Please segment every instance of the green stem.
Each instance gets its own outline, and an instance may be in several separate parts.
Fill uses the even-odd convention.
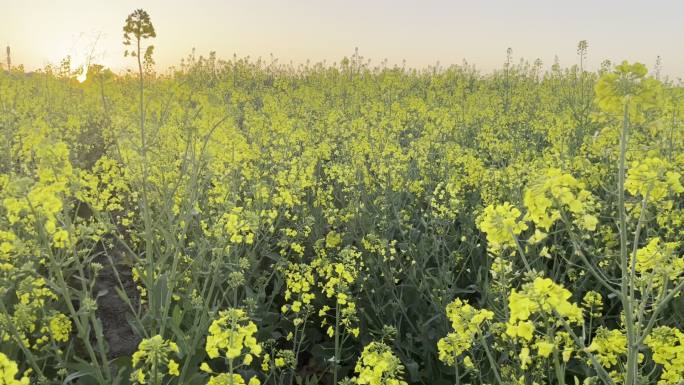
[[[340,357],[339,328],[339,321],[340,315],[339,302],[336,301],[335,327],[335,342],[333,362],[333,376],[334,380],[333,385],[337,385],[338,381],[338,361]]]
[[[488,345],[485,340],[484,335],[480,334],[480,341],[485,350],[485,352],[493,372],[497,382],[497,384],[501,385],[502,381],[497,368],[497,363],[496,363],[490,350]]]
[[[634,385],[637,377],[638,365],[638,337],[636,333],[636,326],[633,317],[633,299],[631,295],[634,283],[634,279],[630,266],[627,236],[627,223],[626,216],[624,187],[625,183],[625,169],[627,144],[628,140],[629,118],[629,98],[628,96],[624,106],[624,112],[623,125],[620,140],[619,169],[618,180],[618,201],[619,223],[620,249],[621,271],[621,301],[624,309],[628,348],[626,368],[625,385]]]
[[[510,235],[512,236],[515,242],[517,249],[520,254],[522,260],[525,267],[528,272],[532,272],[532,269],[528,262],[524,250],[521,245],[518,238],[513,232],[509,230]]]
[[[564,373],[561,366],[559,358],[559,354],[558,349],[554,349],[554,367],[557,380],[559,385],[565,385],[565,380]]]
[[[454,361],[454,369],[455,381],[455,385],[460,385],[460,376],[458,366],[458,359],[457,357]],[[455,349],[457,349],[455,345],[453,350],[458,351]]]

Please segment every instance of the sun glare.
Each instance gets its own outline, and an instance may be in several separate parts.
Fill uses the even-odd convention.
[[[79,83],[83,83],[87,78],[88,67],[87,65],[83,65],[81,68],[81,72],[80,73],[76,78],[79,82]]]

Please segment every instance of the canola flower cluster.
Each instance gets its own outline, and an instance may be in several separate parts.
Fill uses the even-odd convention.
[[[70,318],[63,313],[55,312],[49,317],[43,317],[44,308],[59,298],[47,287],[44,278],[34,278],[28,277],[20,282],[16,292],[19,301],[14,305],[13,312],[5,318],[0,318],[0,325],[4,326],[0,333],[0,340],[7,341],[14,337],[20,339],[25,345],[38,350],[52,339],[58,342],[67,342],[70,336],[72,323]]]
[[[261,382],[255,377],[253,377],[246,383],[241,375],[237,374],[231,374],[223,373],[212,377],[208,380],[207,385],[260,385]]]
[[[600,317],[603,309],[604,303],[602,295],[598,291],[589,290],[584,296],[582,302],[583,307],[589,312],[590,316],[595,317]]]
[[[220,311],[217,318],[213,320],[208,330],[209,333],[206,340],[205,350],[209,359],[221,358],[228,363],[229,373],[215,373],[207,362],[201,363],[201,370],[211,374],[208,383],[217,385],[230,384],[245,384],[245,380],[241,374],[233,372],[240,366],[250,366],[255,358],[261,356],[263,348],[256,338],[257,327],[244,310],[237,308],[231,308]],[[247,385],[257,385],[261,383],[257,376],[252,376]],[[269,360],[265,356],[264,361]]]
[[[215,319],[209,328],[209,334],[207,338],[205,349],[209,358],[212,359],[222,356],[229,360],[233,360],[244,355],[243,362],[248,365],[252,361],[253,357],[261,354],[262,348],[254,336],[257,330],[256,324],[250,320],[243,309],[233,308],[219,312],[219,318]]]
[[[158,383],[160,379],[167,375],[172,376],[179,376],[179,363],[173,357],[178,356],[180,352],[178,347],[173,341],[165,340],[161,335],[156,335],[150,338],[144,339],[139,343],[137,351],[132,354],[131,363],[134,370],[131,376],[131,382],[138,384]]]
[[[317,296],[312,291],[314,287],[315,283],[314,271],[311,265],[305,264],[295,264],[293,263],[288,265],[285,273],[286,285],[286,289],[284,293],[284,299],[287,301],[292,301],[291,304],[282,306],[281,310],[284,314],[290,311],[295,314],[299,314],[302,310],[303,305],[305,307],[311,305],[312,300]],[[295,320],[295,325],[302,321]]]
[[[403,379],[404,371],[404,367],[399,359],[395,356],[390,347],[381,342],[372,342],[365,346],[355,366],[354,370],[358,375],[351,380],[355,383],[361,385],[407,385],[407,382]]]
[[[494,253],[508,247],[515,247],[516,243],[516,235],[519,235],[528,228],[527,224],[521,220],[521,211],[509,203],[506,202],[500,205],[491,205],[486,207],[480,219],[479,226],[482,231],[487,234],[488,245]]]
[[[580,227],[588,231],[594,231],[598,222],[596,216],[592,214],[595,210],[595,200],[591,193],[585,189],[585,185],[571,175],[564,173],[559,169],[551,168],[544,172],[539,179],[529,185],[525,192],[523,201],[527,210],[526,217],[530,220],[539,228],[548,231],[553,224],[562,217],[562,209],[573,215]]]
[[[624,108],[628,110],[630,120],[637,122],[643,121],[644,115],[638,112],[654,108],[657,104],[659,97],[660,85],[657,79],[647,76],[648,70],[644,64],[638,63],[630,63],[624,61],[615,67],[613,71],[602,75],[597,82],[595,88],[597,103],[602,110],[619,116],[623,114]]]
[[[473,343],[477,340],[477,333],[483,334],[483,324],[488,320],[492,320],[494,316],[493,312],[484,309],[478,310],[473,307],[469,304],[457,298],[446,307],[447,318],[450,320],[453,331],[443,338],[438,341],[439,359],[449,366],[453,366],[458,358],[465,352],[472,347]],[[470,358],[466,357],[469,362]]]
[[[8,358],[4,353],[0,353],[0,384],[5,385],[30,385],[30,378],[25,374],[21,375],[19,379],[17,379],[17,375],[20,375],[18,367],[16,363]]]
[[[329,323],[328,317],[332,317],[351,334],[358,337],[360,330],[357,325],[357,312],[356,303],[353,296],[352,287],[358,276],[357,261],[360,255],[358,252],[350,248],[346,248],[340,252],[339,262],[333,261],[326,258],[317,258],[312,262],[312,266],[317,272],[319,276],[319,287],[326,298],[333,299],[335,303],[334,307],[323,305],[318,312],[319,317],[323,317],[321,326],[327,327],[326,333],[332,338],[334,336],[336,327],[334,323]]]
[[[280,370],[291,369],[296,367],[296,359],[295,354],[293,350],[285,349],[278,350],[272,355],[269,353],[264,354],[262,362],[261,368],[264,373],[268,373],[273,370]]]
[[[645,286],[655,288],[660,288],[666,282],[677,282],[684,273],[684,256],[677,256],[677,252],[680,242],[663,242],[658,236],[648,241],[646,245],[637,250],[634,263],[636,273],[639,275],[640,283]]]
[[[660,202],[672,194],[676,194],[684,192],[684,187],[681,183],[681,173],[672,170],[672,166],[666,161],[659,158],[650,157],[645,159],[633,162],[629,169],[625,183],[625,188],[630,194],[641,197],[651,203]]]
[[[520,352],[519,357],[523,370],[532,363],[530,347],[535,348],[538,356],[544,358],[548,357],[556,349],[562,350],[563,361],[569,361],[574,350],[573,343],[567,333],[562,330],[565,325],[580,324],[584,322],[582,309],[570,301],[571,293],[563,287],[555,283],[550,278],[537,278],[532,282],[524,285],[521,291],[512,290],[508,299],[508,304],[510,315],[506,325],[505,335],[520,342],[523,346]],[[547,336],[549,328],[553,333],[552,337]],[[559,349],[562,343],[563,348]]]
[[[647,337],[645,341],[646,345],[652,350],[654,362],[663,366],[663,370],[658,381],[658,385],[671,385],[680,383],[684,378],[684,332],[677,329],[665,326],[661,326],[653,330],[652,334]]]
[[[596,332],[596,334],[591,343],[588,347],[588,351],[596,353],[599,361],[604,367],[609,368],[618,365],[618,362],[622,362],[623,357],[627,352],[627,340],[624,332],[618,329],[614,329],[610,330],[604,327],[599,327]]]

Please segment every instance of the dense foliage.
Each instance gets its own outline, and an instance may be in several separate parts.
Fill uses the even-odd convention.
[[[99,66],[91,66],[83,84],[63,70],[0,73],[0,384],[185,384],[432,384],[653,383],[675,385],[684,379],[684,247],[684,88],[649,77],[641,64],[606,65],[598,72],[507,62],[501,70],[485,75],[468,65],[421,70],[371,65],[357,54],[331,66],[320,64],[295,67],[246,59],[218,60],[213,56],[188,59],[165,76],[140,68],[141,74],[116,75]]]

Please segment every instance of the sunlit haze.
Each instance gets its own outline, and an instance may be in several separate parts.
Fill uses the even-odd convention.
[[[577,41],[588,40],[588,67],[595,70],[604,59],[640,61],[652,69],[659,55],[662,59],[662,72],[673,77],[684,77],[684,51],[681,44],[684,33],[684,1],[559,1],[537,0],[509,1],[439,1],[435,0],[327,1],[300,0],[288,2],[269,0],[231,1],[203,0],[193,2],[166,0],[92,2],[83,0],[58,1],[4,0],[0,17],[0,44],[11,46],[13,62],[32,70],[50,63],[56,64],[68,54],[77,67],[89,57],[118,71],[133,65],[133,60],[123,57],[122,28],[126,16],[137,7],[148,10],[157,32],[155,57],[159,71],[176,64],[194,48],[199,56],[216,50],[218,57],[228,59],[234,55],[268,59],[272,53],[282,63],[301,63],[307,60],[332,63],[352,54],[357,46],[361,55],[377,64],[386,58],[390,64],[400,64],[405,59],[408,66],[423,67],[439,62],[443,66],[462,63],[463,59],[485,71],[499,67],[505,59],[507,47],[512,47],[514,57],[532,61],[539,58],[548,69],[556,55],[563,66],[577,64]]]

